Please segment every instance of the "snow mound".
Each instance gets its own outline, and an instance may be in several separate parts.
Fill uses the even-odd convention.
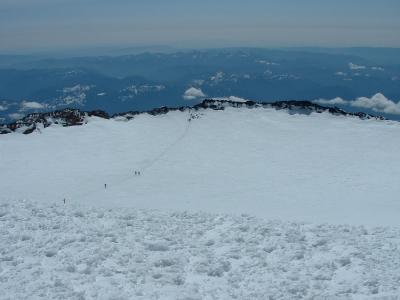
[[[169,213],[150,210],[85,208],[68,204],[46,205],[28,201],[2,203],[0,207],[0,287],[3,299],[136,299],[299,299],[303,298],[346,299],[393,299],[400,294],[399,286],[400,252],[400,229],[380,227],[367,229],[361,226],[347,226],[315,225],[274,221],[263,221],[246,215],[234,216],[219,214],[176,212]]]

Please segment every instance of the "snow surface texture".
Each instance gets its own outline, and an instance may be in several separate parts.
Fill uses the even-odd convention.
[[[26,135],[16,133],[0,136],[0,199],[7,201],[25,199],[49,203],[61,202],[65,197],[69,203],[85,204],[92,206],[145,208],[149,209],[203,211],[218,213],[248,214],[270,219],[338,224],[355,224],[371,226],[400,226],[400,162],[398,158],[400,146],[400,123],[392,121],[362,120],[357,118],[333,116],[327,113],[306,115],[294,114],[267,108],[227,108],[223,111],[205,110],[186,112],[177,111],[157,116],[142,114],[129,121],[103,119],[91,117],[87,125],[65,128],[51,127]],[[135,170],[141,171],[141,176],[134,176]]]
[[[0,206],[0,299],[273,299],[399,299],[400,273],[400,229],[391,228],[336,225],[316,225],[275,221],[265,221],[246,215],[238,216],[180,212],[174,213],[146,210],[124,209],[89,209],[67,203],[50,205],[25,201],[17,201]]]

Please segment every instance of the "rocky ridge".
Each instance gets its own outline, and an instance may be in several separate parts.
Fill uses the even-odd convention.
[[[207,99],[193,106],[188,106],[175,108],[165,107],[156,108],[148,111],[132,111],[110,115],[104,111],[100,110],[91,111],[87,112],[76,109],[66,109],[43,113],[33,113],[28,115],[21,119],[11,123],[5,124],[0,124],[0,134],[6,134],[14,132],[20,132],[24,134],[29,134],[41,128],[45,128],[55,124],[63,127],[83,125],[87,122],[87,118],[93,116],[106,119],[112,119],[121,118],[129,120],[140,114],[146,113],[152,115],[158,115],[165,114],[171,111],[179,111],[208,109],[215,110],[223,110],[228,107],[239,108],[245,107],[250,109],[253,108],[273,108],[279,110],[287,110],[291,114],[302,114],[321,113],[325,112],[339,116],[346,116],[357,117],[361,119],[368,119],[385,120],[385,117],[371,115],[363,112],[355,112],[357,113],[348,112],[336,107],[327,107],[316,104],[309,101],[281,101],[270,103],[250,101],[239,102],[228,100],[223,100]]]

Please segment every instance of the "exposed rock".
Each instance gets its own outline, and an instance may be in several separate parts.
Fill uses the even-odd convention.
[[[21,119],[9,124],[0,125],[0,134],[6,134],[15,131],[19,129],[25,134],[29,134],[35,131],[38,127],[37,125],[41,124],[45,128],[51,125],[56,124],[64,127],[81,125],[86,123],[86,117],[91,116],[95,116],[108,119],[110,117],[106,112],[98,110],[89,112],[83,112],[77,109],[65,109],[52,112],[42,113],[33,113],[28,115]]]

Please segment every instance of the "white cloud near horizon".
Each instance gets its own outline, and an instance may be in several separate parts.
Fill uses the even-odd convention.
[[[194,100],[198,98],[205,97],[207,97],[206,96],[200,88],[196,88],[192,87],[188,89],[187,89],[183,95],[183,98],[186,100]]]
[[[345,105],[349,102],[339,97],[335,97],[337,98],[329,99],[319,99],[314,101],[314,102],[325,105]]]
[[[42,104],[34,101],[23,101],[21,104],[21,110],[25,110],[38,109],[42,109],[46,107]]]
[[[357,107],[370,109],[376,112],[383,112],[389,114],[399,114],[400,116],[400,102],[396,103],[394,101],[390,100],[380,93],[376,94],[370,98],[364,97],[357,98],[355,101],[351,102],[352,107]]]
[[[332,99],[319,99],[312,102],[324,105],[346,105],[359,108],[369,109],[375,112],[383,113],[400,115],[400,102],[395,102],[385,97],[382,93],[378,93],[369,98],[367,97],[359,97],[353,101],[345,100],[339,97]]]
[[[249,101],[249,100],[239,97],[235,96],[231,96],[227,98],[229,99],[228,100],[236,102],[245,102]]]
[[[213,97],[210,99],[217,100],[231,101],[236,102],[245,102],[250,101],[250,100],[235,96],[231,96],[227,97]]]

